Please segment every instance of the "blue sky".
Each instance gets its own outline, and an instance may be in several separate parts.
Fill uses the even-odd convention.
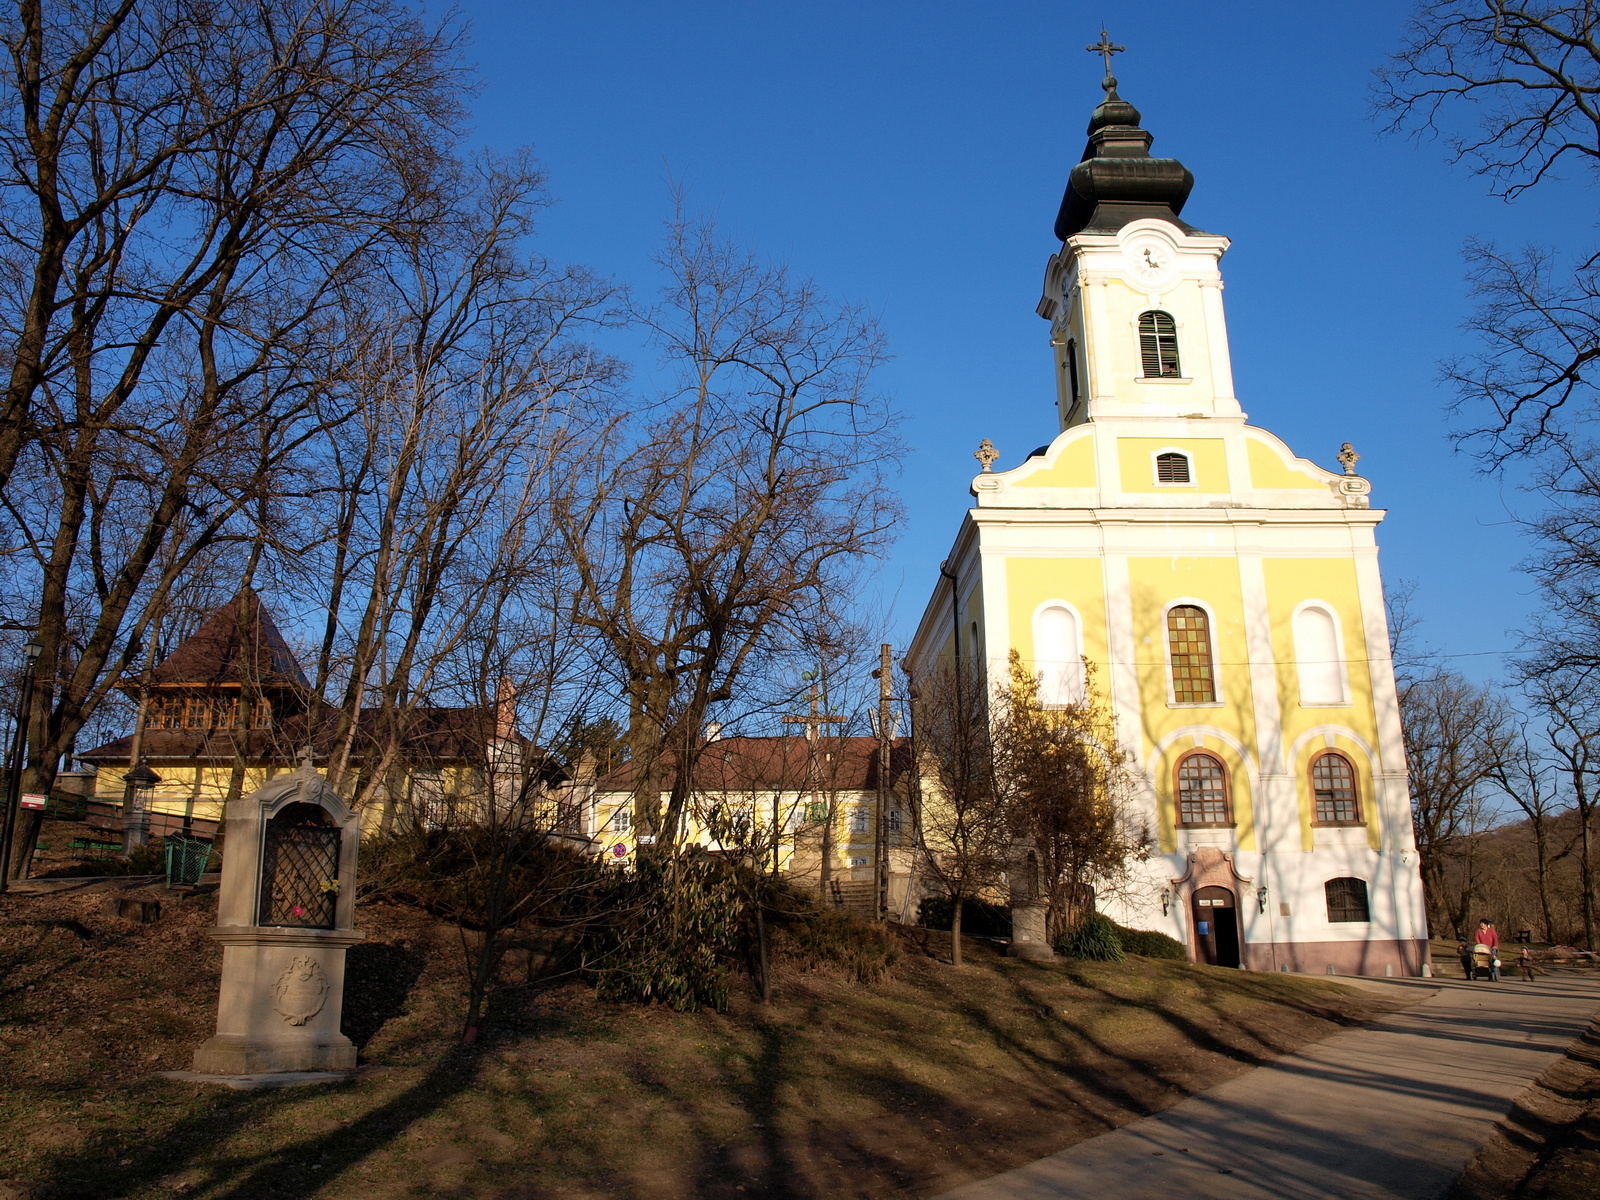
[[[1056,432],[1046,324],[1033,314],[1060,196],[1099,93],[1100,60],[1084,51],[1104,24],[1127,51],[1115,61],[1122,95],[1141,108],[1157,154],[1179,157],[1198,179],[1184,219],[1235,242],[1222,264],[1238,394],[1251,418],[1329,468],[1340,442],[1353,441],[1387,518],[1379,531],[1385,577],[1416,580],[1424,636],[1473,677],[1492,678],[1535,598],[1517,563],[1528,551],[1509,515],[1533,503],[1453,450],[1437,362],[1471,347],[1459,328],[1468,308],[1460,251],[1466,238],[1581,245],[1595,232],[1580,180],[1555,184],[1512,205],[1488,197],[1485,182],[1447,164],[1442,146],[1381,135],[1368,109],[1372,72],[1398,44],[1406,5],[1131,4],[886,2],[798,3],[471,0],[463,6],[484,85],[475,103],[475,141],[500,150],[531,144],[559,202],[543,222],[541,249],[647,288],[672,175],[737,238],[881,314],[895,357],[879,379],[906,415],[905,534],[880,576],[900,645],[910,636],[965,507],[978,439],[992,438],[1006,468]]]

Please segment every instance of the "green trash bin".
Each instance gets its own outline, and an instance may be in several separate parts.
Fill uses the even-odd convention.
[[[213,849],[213,842],[180,833],[170,835],[165,839],[167,886],[191,886],[197,884],[204,872]]]

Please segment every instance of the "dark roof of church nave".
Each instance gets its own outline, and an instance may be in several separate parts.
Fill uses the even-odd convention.
[[[1140,111],[1116,94],[1116,80],[1109,76],[1105,79],[1106,98],[1093,112],[1087,131],[1089,139],[1080,162],[1072,169],[1053,230],[1062,242],[1081,231],[1107,235],[1140,218],[1154,218],[1168,221],[1184,232],[1198,232],[1178,218],[1194,184],[1193,174],[1176,159],[1151,157],[1152,134],[1140,128]]]
[[[809,786],[810,743],[801,735],[766,737],[728,736],[706,743],[696,765],[693,786],[700,791],[733,793],[761,789],[798,790]],[[874,791],[878,785],[878,739],[871,737],[820,738],[816,745],[818,785],[829,791]],[[597,787],[602,792],[631,791],[635,780],[634,763],[626,763],[599,779]],[[911,765],[909,741],[900,737],[892,742],[889,786],[893,787]],[[670,752],[666,757],[668,768],[672,762]]]

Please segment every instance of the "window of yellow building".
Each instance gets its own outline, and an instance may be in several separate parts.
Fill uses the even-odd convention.
[[[1175,703],[1212,703],[1216,699],[1208,617],[1204,609],[1191,605],[1175,605],[1167,614],[1168,636],[1173,699]]]

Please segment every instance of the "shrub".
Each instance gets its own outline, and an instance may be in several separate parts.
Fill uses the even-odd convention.
[[[969,936],[1010,938],[1012,932],[1010,911],[1008,907],[974,899],[964,901],[962,916],[962,933]],[[947,895],[926,897],[919,903],[917,924],[930,929],[949,930],[952,922],[953,902]]]
[[[1188,956],[1181,942],[1163,933],[1146,930],[1137,930],[1116,926],[1116,932],[1123,949],[1126,953],[1148,958],[1186,961]]]
[[[612,871],[598,895],[595,926],[584,942],[585,963],[596,980],[596,994],[599,999],[665,1005],[679,1012],[707,1007],[724,1012],[728,1001],[728,965],[745,957],[748,908],[730,864],[712,856],[691,853],[675,856],[642,855],[631,872]]]
[[[1117,925],[1099,913],[1089,913],[1076,929],[1065,935],[1057,945],[1057,951],[1068,957],[1094,961],[1122,961],[1125,956]]]
[[[857,983],[872,984],[887,978],[901,951],[887,929],[848,913],[823,911],[807,900],[797,904],[794,895],[783,895],[777,899],[782,908],[768,913],[772,953],[802,970],[838,974]]]

